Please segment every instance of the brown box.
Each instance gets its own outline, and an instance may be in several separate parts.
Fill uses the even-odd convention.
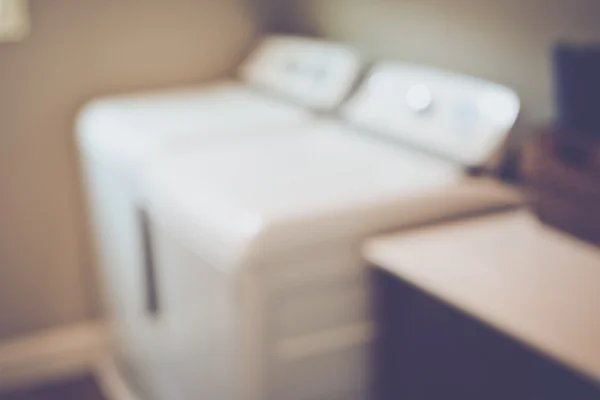
[[[526,147],[523,154],[523,175],[529,190],[531,205],[539,217],[545,222],[594,243],[600,243],[600,142],[578,137],[550,129],[543,129],[536,133],[533,139]]]

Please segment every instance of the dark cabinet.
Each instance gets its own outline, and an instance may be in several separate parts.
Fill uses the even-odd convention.
[[[586,378],[473,318],[425,293],[387,272],[373,267],[372,282],[374,286],[377,335],[375,350],[375,376],[374,399],[379,400],[538,400],[600,400],[600,387]]]

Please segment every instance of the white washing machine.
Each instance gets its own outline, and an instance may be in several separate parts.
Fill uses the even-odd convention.
[[[158,380],[153,374],[140,371],[150,363],[146,357],[156,345],[148,333],[152,328],[147,314],[152,312],[152,299],[144,296],[144,260],[147,253],[143,246],[145,215],[140,209],[135,178],[157,152],[188,145],[189,141],[206,146],[252,138],[268,133],[267,127],[279,127],[309,126],[320,118],[319,113],[333,112],[348,95],[360,72],[361,64],[357,52],[344,45],[304,38],[275,36],[265,39],[239,70],[240,80],[214,83],[190,89],[99,100],[92,103],[83,110],[79,120],[78,131],[86,188],[88,192],[107,307],[119,355],[139,379],[147,383]]]
[[[499,147],[514,124],[519,111],[519,98],[505,87],[467,77],[410,65],[386,63],[379,65],[344,110],[345,122],[328,122],[287,135],[200,152],[188,147],[169,153],[143,175],[151,226],[147,240],[153,255],[147,289],[155,300],[156,337],[163,345],[157,355],[169,369],[174,399],[312,400],[368,399],[369,377],[369,349],[372,336],[364,262],[361,258],[360,244],[369,235],[453,216],[519,204],[519,194],[491,178],[471,178],[464,175],[465,166],[482,163]]]

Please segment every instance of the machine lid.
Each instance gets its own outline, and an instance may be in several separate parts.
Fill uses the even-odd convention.
[[[247,82],[255,84],[312,109],[323,111],[328,111],[337,108],[349,95],[359,77],[362,67],[361,58],[357,50],[347,45],[313,38],[278,35],[274,35],[262,40],[257,48],[239,68],[239,76]]]
[[[165,155],[147,172],[145,182],[150,202],[169,205],[161,210],[198,222],[198,233],[209,227],[249,233],[261,231],[264,227],[294,221],[303,221],[345,212],[350,219],[353,213],[385,201],[416,195],[420,192],[442,188],[462,178],[462,170],[450,163],[412,151],[379,143],[332,122],[323,124],[309,132],[215,148],[204,152],[192,150],[187,155],[182,152]]]
[[[520,101],[515,92],[506,87],[468,76],[400,62],[383,62],[375,66],[367,79],[343,110],[344,118],[355,126],[361,127],[467,166],[476,166],[486,163],[504,142],[516,122],[520,109]]]
[[[234,82],[222,82],[204,86],[176,91],[168,91],[132,96],[127,96],[98,100],[86,106],[80,114],[77,127],[80,146],[86,155],[99,157],[108,162],[135,163],[146,156],[157,146],[169,141],[193,137],[197,141],[223,141],[229,136],[241,137],[251,134],[260,135],[264,126],[300,125],[314,119],[314,115],[306,109],[279,101],[271,96],[261,95],[247,85]]]

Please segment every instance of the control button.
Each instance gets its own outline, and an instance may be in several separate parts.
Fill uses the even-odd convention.
[[[291,74],[295,74],[299,72],[301,68],[300,69],[300,65],[294,60],[290,60],[292,61],[287,62],[285,68],[287,72]]]
[[[319,83],[324,81],[328,78],[329,74],[329,72],[327,68],[323,67],[318,67],[320,68],[314,68],[312,72],[313,72],[313,76],[315,83]]]
[[[453,118],[456,131],[462,135],[471,135],[475,133],[481,122],[481,114],[480,110],[476,104],[470,101],[465,101],[457,104],[454,110]]]
[[[418,84],[409,88],[406,95],[406,101],[409,108],[414,112],[418,114],[424,113],[428,111],[432,108],[433,104],[433,95],[430,89],[426,85],[422,84]]]
[[[479,107],[475,104],[471,102],[464,102],[457,105],[456,109],[455,114],[456,119],[465,124],[472,124],[476,122],[480,119],[481,115]]]

